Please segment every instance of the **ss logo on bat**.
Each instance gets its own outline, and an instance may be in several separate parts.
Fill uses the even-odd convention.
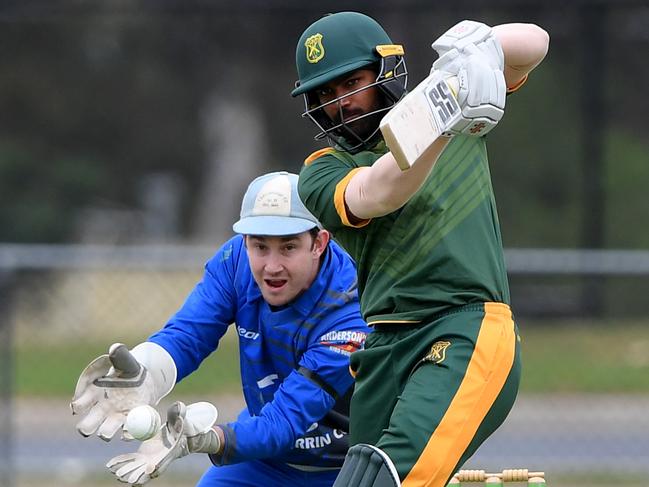
[[[459,111],[459,106],[456,100],[446,82],[440,81],[428,91],[428,96],[433,106],[437,111],[442,122],[445,123]]]

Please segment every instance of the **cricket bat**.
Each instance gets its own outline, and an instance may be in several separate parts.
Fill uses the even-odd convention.
[[[448,73],[434,71],[393,107],[383,118],[380,123],[380,128],[387,145],[402,171],[407,170],[414,165],[421,156],[439,137],[451,135],[447,131],[461,116],[461,109],[457,101],[458,81],[456,77],[449,77]]]

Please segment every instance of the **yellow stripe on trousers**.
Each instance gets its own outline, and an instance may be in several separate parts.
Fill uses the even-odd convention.
[[[479,427],[503,388],[514,361],[516,341],[514,326],[509,307],[501,303],[485,303],[485,314],[475,347],[463,380],[439,425],[431,437],[419,458],[402,484],[403,487],[444,487],[460,458],[473,439]]]

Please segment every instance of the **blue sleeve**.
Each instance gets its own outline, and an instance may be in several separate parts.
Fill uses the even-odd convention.
[[[220,457],[212,456],[212,460],[216,465],[234,463],[254,459],[277,457],[293,449],[297,439],[303,436],[311,425],[321,420],[332,408],[338,398],[346,393],[354,382],[349,370],[349,354],[362,346],[368,329],[359,314],[357,302],[333,312],[313,333],[309,340],[309,346],[300,359],[298,368],[290,373],[279,387],[272,400],[263,407],[259,415],[242,419],[224,426],[226,441],[223,453]]]
[[[207,356],[217,348],[220,339],[234,320],[234,314],[236,307],[236,296],[235,277],[241,253],[241,243],[236,237],[221,247],[215,255],[206,265],[202,279],[191,292],[182,307],[171,318],[163,328],[149,337],[149,341],[159,344],[173,357],[178,372],[178,381],[193,372]]]
[[[247,418],[225,425],[224,430],[226,439],[224,451],[220,457],[212,456],[216,465],[236,463],[249,460],[276,457],[292,449],[296,439],[303,435],[308,427],[322,418],[334,406],[335,400],[320,387],[294,370],[284,381],[275,394],[274,399],[262,408],[260,415]]]

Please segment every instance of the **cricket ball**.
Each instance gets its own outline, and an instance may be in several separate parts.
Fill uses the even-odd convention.
[[[136,440],[144,441],[153,437],[161,426],[161,419],[159,413],[151,405],[143,405],[133,408],[127,415],[125,424],[125,428]]]

